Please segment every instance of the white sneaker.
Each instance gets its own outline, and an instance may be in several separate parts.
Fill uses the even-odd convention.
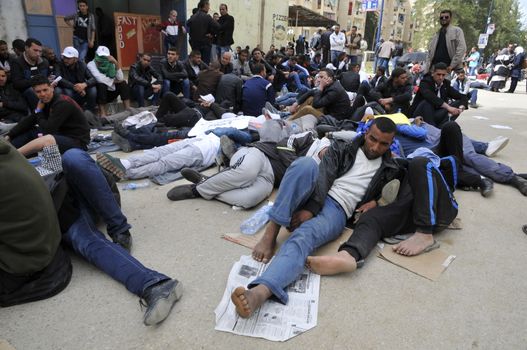
[[[509,138],[501,136],[499,136],[499,137],[489,142],[488,145],[486,152],[485,150],[485,155],[489,157],[493,157],[507,145],[509,141]]]

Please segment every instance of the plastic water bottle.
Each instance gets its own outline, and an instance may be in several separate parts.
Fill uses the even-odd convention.
[[[146,187],[150,186],[150,182],[143,182],[141,183],[127,183],[127,184],[122,186],[122,190],[134,190],[142,188],[146,188]]]
[[[264,227],[269,220],[269,212],[273,204],[268,204],[263,206],[257,211],[248,219],[243,222],[240,227],[241,233],[248,235],[252,235],[259,231],[260,229]]]

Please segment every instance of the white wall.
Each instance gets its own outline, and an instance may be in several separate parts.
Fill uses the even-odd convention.
[[[282,24],[287,31],[288,2],[284,0],[210,0],[211,8],[209,12],[211,16],[215,12],[219,12],[219,5],[227,2],[229,14],[235,18],[234,42],[233,49],[237,46],[245,47],[248,44],[252,50],[258,43],[266,51],[273,42],[278,47],[287,43],[287,39],[280,40],[280,35],[273,36],[273,23],[275,26]],[[187,18],[190,18],[192,9],[192,3],[187,3]],[[262,10],[263,12],[263,22],[262,19]]]
[[[15,39],[27,39],[27,29],[23,6],[21,0],[0,0],[0,39],[5,40],[8,44],[9,48],[11,48],[11,42]]]

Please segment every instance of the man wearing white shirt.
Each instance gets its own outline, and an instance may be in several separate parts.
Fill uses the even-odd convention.
[[[340,28],[339,24],[334,26],[334,31],[330,36],[331,62],[335,61],[339,54],[344,51],[345,44],[346,40],[345,34],[341,32],[340,33]]]

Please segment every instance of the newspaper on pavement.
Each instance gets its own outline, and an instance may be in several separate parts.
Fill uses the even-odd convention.
[[[316,326],[317,322],[320,282],[320,275],[313,273],[306,269],[287,289],[289,300],[286,306],[271,298],[267,301],[247,319],[239,317],[231,300],[231,294],[238,286],[246,286],[264,272],[268,265],[256,261],[250,256],[242,256],[239,261],[235,263],[230,272],[225,291],[221,301],[215,310],[216,320],[216,330],[228,332],[240,335],[263,338],[274,341],[285,341]]]

